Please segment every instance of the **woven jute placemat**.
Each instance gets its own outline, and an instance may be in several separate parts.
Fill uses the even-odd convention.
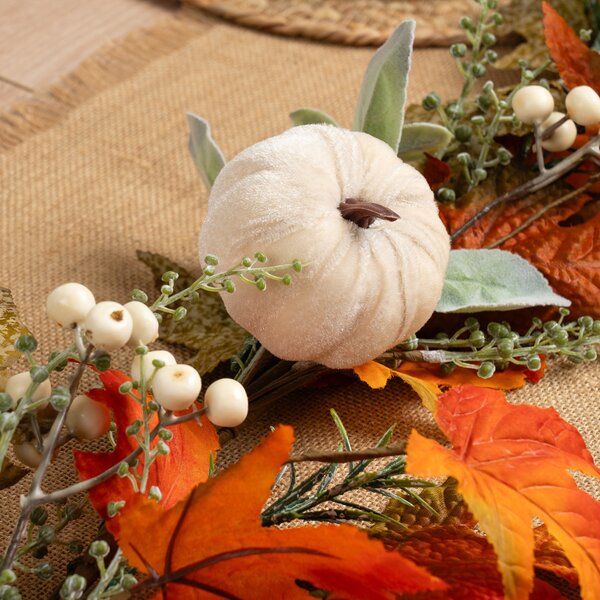
[[[203,16],[172,17],[151,30],[139,32],[97,54],[53,90],[0,116],[0,257],[0,285],[11,288],[23,318],[40,341],[41,356],[68,343],[64,333],[49,323],[44,314],[45,294],[65,281],[79,281],[92,288],[98,300],[126,301],[133,287],[152,290],[151,274],[135,257],[136,248],[165,254],[190,270],[197,267],[197,235],[206,207],[206,194],[188,154],[185,113],[190,110],[207,118],[227,158],[254,142],[289,128],[288,112],[302,106],[319,107],[349,126],[361,79],[373,50],[322,44],[268,35]],[[358,384],[303,391],[276,404],[240,432],[220,453],[220,465],[230,464],[266,435],[271,425],[288,422],[296,427],[297,450],[337,448],[337,435],[328,410],[334,407],[342,418],[356,447],[371,447],[390,423],[398,422],[397,439],[406,437],[413,426],[425,435],[441,439],[432,418],[411,391],[397,381],[378,393]],[[600,363],[574,367],[555,364],[541,383],[510,394],[510,401],[557,407],[562,416],[579,428],[596,458],[600,458]],[[444,49],[422,49],[415,52],[410,85],[410,100],[417,101],[433,88],[445,96],[456,92],[461,83],[452,60]],[[30,476],[18,485],[1,493],[0,539],[5,543],[19,510],[19,494],[26,492]],[[65,487],[75,479],[69,448],[60,453],[45,488]],[[64,532],[65,540],[75,536],[87,544],[95,535],[99,521],[90,507],[75,527]],[[33,600],[48,600],[59,578],[44,584],[32,577],[23,597]],[[114,365],[128,370],[131,356],[126,351],[115,356]],[[65,551],[52,556],[59,573],[70,558]],[[585,480],[586,489],[600,496],[600,485]],[[180,361],[190,357],[176,349]]]
[[[459,18],[464,15],[475,15],[477,4],[472,0],[251,0],[183,0],[189,4],[241,25],[287,36],[304,37],[317,40],[356,46],[377,46],[382,44],[397,25],[404,19],[415,19],[418,25],[415,42],[417,46],[443,46],[464,38],[458,24]]]

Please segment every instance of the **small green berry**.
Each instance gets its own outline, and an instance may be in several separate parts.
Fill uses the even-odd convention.
[[[472,164],[472,159],[469,153],[465,152],[462,152],[457,155],[457,160],[461,166],[468,167]]]
[[[445,111],[449,118],[454,119],[458,119],[463,118],[464,112],[461,106],[456,102],[452,102],[447,105]]]
[[[503,358],[510,358],[514,350],[514,344],[512,340],[504,338],[498,341],[497,347],[499,355]]]
[[[483,379],[487,379],[491,378],[494,374],[496,369],[495,364],[489,361],[484,361],[479,367],[477,373],[479,377]]]
[[[132,389],[132,383],[131,381],[127,381],[125,382],[119,386],[119,393],[124,394],[125,394],[129,393]]]
[[[143,423],[140,419],[136,420],[132,423],[126,428],[126,435],[129,436],[133,436],[137,434],[140,430],[143,424]]]
[[[466,327],[472,332],[480,329],[480,324],[477,318],[473,317],[468,317],[464,322],[464,326]]]
[[[0,392],[0,412],[4,412],[8,410],[12,407],[12,399],[10,395],[4,392]]]
[[[168,429],[161,429],[158,434],[159,438],[166,441],[170,441],[173,437],[173,432]]]
[[[484,64],[480,63],[475,63],[474,65],[473,63],[471,70],[474,76],[474,77],[479,78],[483,77],[486,73],[487,70]]]
[[[37,341],[33,336],[29,335],[20,335],[17,339],[14,346],[17,351],[21,353],[28,354],[32,353],[36,350],[37,346]]]
[[[600,334],[600,320],[595,320],[593,323],[592,328],[592,332],[595,334]]]
[[[135,585],[137,584],[137,579],[133,575],[129,573],[125,573],[121,578],[120,583],[123,589],[127,590],[131,588]]]
[[[471,139],[473,132],[472,128],[468,124],[464,124],[457,126],[454,133],[457,140],[464,143],[467,142]]]
[[[156,502],[160,502],[162,498],[162,494],[160,490],[157,486],[151,486],[151,487],[148,494],[149,498],[156,501]]]
[[[527,358],[527,368],[532,371],[537,371],[541,368],[542,364],[540,357],[537,355],[533,355]]]
[[[207,265],[203,270],[203,273],[207,276],[211,276],[215,273],[216,269],[215,266],[211,265]]]
[[[115,517],[119,512],[125,505],[125,501],[112,501],[107,504],[107,515],[111,518]]]
[[[172,294],[174,290],[173,286],[171,285],[166,284],[166,285],[161,286],[160,290],[161,294],[168,296]]]
[[[249,257],[244,257],[241,262],[242,266],[247,268],[252,266],[252,259]]]
[[[170,449],[166,443],[162,440],[160,441],[159,441],[156,447],[157,452],[162,455],[165,456],[169,454],[170,450]]]
[[[264,263],[267,262],[267,256],[261,252],[256,252],[255,254],[255,258],[259,261],[258,262]]]
[[[567,331],[563,329],[560,329],[552,333],[552,338],[554,342],[555,342],[557,346],[562,346],[566,345],[569,340],[569,335]]]
[[[255,284],[258,290],[263,291],[266,289],[267,285],[266,280],[262,277],[257,277],[255,281]]]
[[[476,99],[476,103],[479,108],[483,111],[485,111],[490,108],[492,104],[492,100],[489,96],[484,94],[480,94]],[[472,117],[472,122],[474,122]]]
[[[594,321],[592,317],[588,316],[583,316],[578,319],[578,324],[586,331],[590,331],[593,327]]]
[[[467,31],[474,32],[475,30],[475,26],[471,18],[467,16],[462,16],[459,21],[459,25],[462,29]]]
[[[504,148],[499,148],[497,152],[497,157],[499,161],[500,164],[504,166],[509,164],[512,158],[512,154],[507,150]]]
[[[291,275],[287,274],[282,277],[282,283],[287,286],[291,285],[292,281]]]
[[[451,188],[443,187],[438,189],[437,194],[437,198],[442,202],[453,202],[456,198],[456,193]]]
[[[100,372],[104,372],[110,369],[111,361],[110,356],[107,352],[97,350],[94,354],[93,361],[95,366]]]
[[[140,302],[144,303],[148,302],[148,296],[145,292],[137,288],[133,290],[131,295],[132,299]]]
[[[595,361],[597,358],[597,352],[594,348],[590,348],[584,351],[583,355],[584,359],[588,361]]]
[[[455,58],[460,58],[464,57],[467,51],[467,46],[463,43],[457,43],[451,45],[449,51],[450,49],[450,54]]]
[[[479,330],[474,330],[471,334],[469,338],[469,343],[476,348],[480,348],[484,346],[486,342],[485,336],[483,332]]]
[[[235,285],[233,281],[229,279],[227,279],[223,281],[223,286],[226,292],[230,293],[234,293],[235,291]]]
[[[456,368],[456,364],[449,362],[451,363],[443,363],[440,365],[440,369],[443,375],[449,375],[453,372],[454,372]]]
[[[496,37],[493,33],[489,32],[485,32],[482,36],[481,40],[484,46],[492,46],[497,42],[497,38]]]
[[[302,270],[302,264],[300,260],[296,259],[294,259],[292,263],[292,267],[295,272],[301,272]]]
[[[48,563],[41,563],[33,567],[33,571],[37,577],[43,580],[49,580],[53,574],[53,570],[52,566]]]
[[[35,365],[29,371],[31,378],[34,383],[41,383],[47,380],[49,376],[49,372],[47,367],[43,366]]]
[[[474,125],[479,126],[481,126],[485,124],[485,120],[484,116],[480,115],[476,115],[472,117],[471,116],[471,121]],[[483,99],[483,96],[478,97]],[[478,98],[478,102],[479,104],[479,100]]]
[[[441,99],[439,95],[435,92],[431,92],[422,100],[422,106],[425,110],[429,111],[434,110],[441,104]]]
[[[492,20],[493,24],[497,26],[502,24],[504,21],[504,17],[499,13],[494,13],[492,16]]]
[[[163,282],[168,283],[169,283],[178,279],[179,278],[179,274],[173,271],[168,271],[163,274],[161,278]]]
[[[41,506],[36,506],[33,510],[30,515],[30,519],[31,523],[38,526],[42,526],[46,523],[48,516],[46,509]]]
[[[124,461],[119,464],[117,475],[120,477],[126,477],[129,473],[130,468],[128,462]]]
[[[72,521],[76,520],[82,516],[82,510],[80,506],[73,504],[68,504],[63,508],[62,513],[65,519]]]
[[[92,542],[89,549],[89,555],[97,559],[101,559],[105,557],[109,554],[110,550],[109,544],[103,540],[97,540]]]
[[[173,320],[176,321],[180,321],[184,319],[187,315],[187,310],[184,306],[179,306],[175,311],[173,315]]]
[[[5,585],[14,583],[17,579],[16,573],[10,569],[5,569],[0,572],[0,585]]]
[[[563,317],[565,317],[569,315],[570,314],[570,310],[568,308],[562,307],[560,308],[559,309],[559,315]]]
[[[498,59],[498,53],[493,50],[489,49],[485,52],[484,56],[486,61],[491,64],[495,63]]]
[[[82,597],[87,585],[86,579],[79,575],[75,574],[67,577],[63,583],[60,590],[60,597],[64,600],[78,600]]]
[[[56,533],[53,527],[49,525],[44,525],[39,527],[37,535],[37,540],[44,544],[52,544],[56,539]]]
[[[472,175],[473,179],[478,183],[484,181],[487,177],[488,173],[487,172],[484,168],[477,168],[473,171]]]
[[[205,256],[204,260],[205,264],[210,265],[216,266],[217,265],[219,261],[217,256],[210,254],[206,256]]]

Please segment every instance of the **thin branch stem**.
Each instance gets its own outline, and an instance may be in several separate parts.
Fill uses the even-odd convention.
[[[482,208],[465,223],[450,235],[451,242],[453,242],[469,230],[483,217],[495,208],[503,204],[516,201],[549,185],[570,171],[585,158],[589,156],[595,156],[595,148],[600,141],[600,134],[591,139],[583,146],[561,161],[551,168],[544,171],[534,178],[526,182],[522,185],[500,196]]]
[[[364,449],[348,452],[308,452],[300,454],[294,454],[289,457],[287,463],[313,462],[332,463],[336,464],[341,463],[348,463],[361,460],[404,455],[406,452],[406,442],[399,444],[391,445],[381,448],[377,447]]]
[[[566,194],[541,208],[541,209],[524,221],[512,231],[485,247],[488,249],[492,249],[501,245],[519,233],[527,228],[546,213],[551,210],[574,198],[579,196],[595,184],[600,178],[600,173],[596,173],[581,187]]]

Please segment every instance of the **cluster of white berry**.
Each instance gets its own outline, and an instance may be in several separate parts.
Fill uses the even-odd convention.
[[[53,290],[47,298],[46,308],[49,318],[65,329],[79,328],[89,343],[100,350],[113,351],[127,345],[137,349],[131,370],[134,386],[139,388],[143,379],[147,389],[151,390],[155,401],[166,410],[180,411],[190,408],[198,398],[202,387],[201,377],[192,366],[177,363],[173,355],[165,351],[147,351],[147,345],[158,339],[159,323],[151,309],[141,302],[132,301],[124,305],[111,301],[96,302],[94,295],[87,287],[78,283],[66,283]],[[248,399],[244,386],[234,379],[223,378],[214,382],[205,390],[204,401],[207,416],[214,425],[224,427],[236,427],[244,421],[248,412]],[[104,405],[84,395],[77,395],[71,402],[66,420],[67,429],[72,436],[87,440],[95,439],[105,434],[110,427],[110,413]],[[8,378],[4,392],[11,398],[13,410],[34,382],[38,385],[28,401],[38,408],[45,408],[50,400],[54,406],[52,387],[47,372],[44,379],[36,380],[31,371],[25,371]],[[40,451],[28,442],[14,445],[16,456],[25,463],[35,468],[41,457]]]
[[[522,88],[513,96],[512,107],[517,118],[525,124],[532,124],[539,127],[542,148],[554,152],[566,150],[572,146],[575,141],[577,134],[576,124],[587,126],[600,123],[600,96],[590,86],[579,86],[574,88],[567,94],[565,103],[568,116],[563,113],[554,111],[554,99],[552,95],[546,88],[539,85],[530,85]],[[551,133],[545,136],[544,132]]]

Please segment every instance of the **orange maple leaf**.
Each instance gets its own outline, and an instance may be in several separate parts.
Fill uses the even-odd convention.
[[[543,2],[542,6],[544,15],[543,19],[546,42],[550,54],[556,65],[560,75],[568,88],[584,85],[590,86],[600,93],[600,55],[592,50],[584,43],[561,15],[548,2]]]
[[[148,487],[155,485],[160,488],[162,495],[161,505],[167,508],[172,506],[187,496],[191,489],[208,478],[210,452],[216,452],[219,446],[217,434],[213,426],[206,418],[202,418],[202,425],[192,421],[170,427],[173,436],[169,443],[170,453],[165,456],[161,456],[152,464],[148,480]],[[90,390],[87,394],[93,399],[103,403],[109,407],[113,414],[117,430],[117,445],[114,451],[109,453],[96,453],[74,450],[75,465],[81,479],[88,479],[96,476],[119,463],[138,447],[137,441],[126,433],[127,427],[136,420],[143,418],[141,406],[128,395],[119,393],[119,386],[130,379],[123,373],[113,369],[99,374],[104,387]],[[103,518],[107,518],[106,508],[109,501],[122,500],[129,501],[135,494],[132,484],[127,478],[113,477],[89,490],[90,501]],[[115,534],[118,521],[110,518],[106,523],[111,533]],[[152,429],[157,423],[158,417],[154,414],[150,425]],[[143,465],[143,455],[139,459]]]
[[[294,585],[300,579],[349,598],[380,600],[395,598],[397,593],[444,589],[444,583],[396,553],[388,552],[380,541],[369,539],[367,533],[349,525],[325,525],[282,530],[260,527],[260,513],[278,471],[287,458],[293,442],[293,430],[281,425],[260,445],[238,463],[194,490],[187,499],[167,511],[141,495],[134,498],[121,513],[119,543],[130,564],[153,577],[139,585],[138,589],[161,586],[165,598],[190,599],[221,597],[228,598],[267,598],[306,599],[306,591]]]
[[[573,469],[591,475],[600,476],[582,438],[575,428],[562,420],[555,410],[524,405],[516,406],[508,404],[502,392],[471,386],[450,389],[439,400],[435,419],[454,447],[450,450],[412,430],[407,447],[407,473],[422,476],[452,476],[458,480],[460,492],[495,549],[507,599],[526,599],[533,586],[534,536],[531,524],[534,517],[541,517],[552,536],[556,538],[578,573],[583,598],[591,600],[600,588],[600,503],[578,488],[568,470]]]
[[[414,598],[426,598],[432,600],[504,600],[504,593],[501,576],[497,568],[497,558],[493,548],[486,538],[469,527],[462,525],[445,525],[420,528],[400,534],[400,541],[396,545],[397,551],[449,584],[449,590],[429,592],[425,595],[420,594]],[[536,577],[530,600],[556,600],[564,598],[555,588]],[[408,597],[402,596],[403,600]]]
[[[527,372],[509,369],[503,372],[498,371],[489,379],[480,378],[474,370],[458,367],[450,375],[445,375],[439,372],[439,365],[431,364],[423,364],[405,361],[395,370],[375,361],[371,361],[353,368],[360,379],[374,389],[384,388],[392,377],[397,376],[413,388],[428,409],[435,413],[438,398],[443,392],[442,387],[453,387],[466,384],[471,384],[494,389],[508,390],[517,389],[523,386],[528,378]]]

